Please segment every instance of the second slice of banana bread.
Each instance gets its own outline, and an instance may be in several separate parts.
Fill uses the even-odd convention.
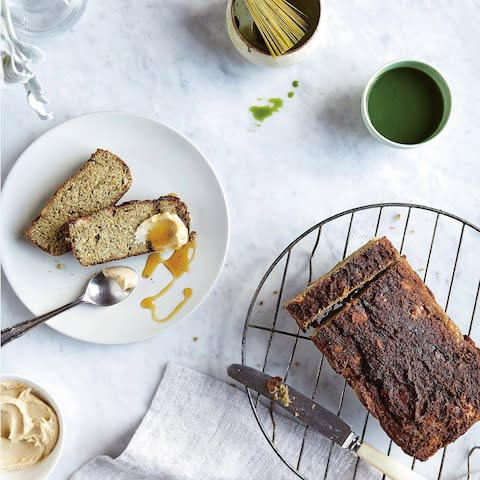
[[[85,266],[103,263],[128,257],[144,254],[153,251],[149,241],[139,243],[135,241],[135,234],[138,227],[142,222],[156,214],[166,213],[177,214],[190,232],[190,215],[184,202],[174,196],[163,196],[156,200],[132,201],[117,206],[104,209],[89,215],[78,218],[68,225],[67,240],[71,246],[73,254],[81,264]]]

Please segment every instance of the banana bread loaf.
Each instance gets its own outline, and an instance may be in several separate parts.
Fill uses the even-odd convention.
[[[468,336],[464,336],[435,300],[434,296],[404,258],[381,274],[356,295],[354,299],[322,322],[312,337],[315,344],[326,357],[334,370],[345,378],[370,413],[376,417],[387,434],[408,454],[422,461],[427,459],[439,449],[455,440],[480,419],[480,351]]]
[[[386,237],[373,239],[337,265],[331,270],[312,283],[301,293],[286,303],[285,307],[290,314],[297,322],[300,328],[305,331],[314,320],[327,309],[345,299],[350,293],[364,285],[394,262],[400,258],[399,253]]]

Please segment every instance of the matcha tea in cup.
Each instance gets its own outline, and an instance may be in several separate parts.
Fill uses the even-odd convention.
[[[373,136],[391,146],[402,148],[412,148],[425,143],[437,136],[444,127],[449,117],[452,103],[450,90],[446,82],[439,72],[423,62],[405,60],[394,62],[386,65],[377,71],[369,81],[363,93],[361,109],[363,119],[367,128]]]

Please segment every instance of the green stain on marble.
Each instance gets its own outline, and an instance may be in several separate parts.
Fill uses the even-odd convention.
[[[283,104],[283,100],[280,98],[273,98],[273,97],[268,100],[268,105],[255,105],[250,107],[249,110],[252,114],[255,119],[259,122],[263,122],[267,118],[271,116],[282,108]]]

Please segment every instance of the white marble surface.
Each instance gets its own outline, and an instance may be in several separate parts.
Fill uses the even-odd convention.
[[[64,456],[51,479],[63,479],[92,456],[102,453],[119,455],[144,414],[167,361],[175,361],[223,379],[227,364],[239,360],[241,333],[249,300],[263,272],[280,250],[304,229],[332,213],[361,204],[380,201],[407,201],[436,206],[480,224],[480,169],[478,165],[480,110],[479,76],[480,10],[479,1],[415,1],[345,0],[324,2],[321,46],[308,61],[285,70],[270,70],[250,65],[235,52],[228,39],[224,22],[225,2],[177,0],[153,1],[104,0],[90,2],[82,20],[70,33],[40,42],[49,59],[38,71],[56,117],[52,122],[41,122],[26,106],[23,89],[18,87],[2,93],[2,166],[4,178],[25,146],[54,125],[88,111],[123,110],[148,116],[175,128],[189,137],[209,157],[226,189],[231,215],[231,245],[225,269],[208,300],[189,318],[151,341],[124,346],[89,345],[63,336],[45,326],[1,351],[2,370],[28,375],[51,387],[65,406],[67,432]],[[454,109],[447,129],[432,143],[420,149],[398,152],[371,139],[361,122],[359,105],[362,88],[377,66],[402,56],[431,62],[444,74],[453,91]],[[296,78],[301,84],[279,113],[257,128],[248,110],[258,97],[285,96]],[[2,322],[5,326],[30,316],[2,277]],[[38,158],[47,167],[49,158]]]

